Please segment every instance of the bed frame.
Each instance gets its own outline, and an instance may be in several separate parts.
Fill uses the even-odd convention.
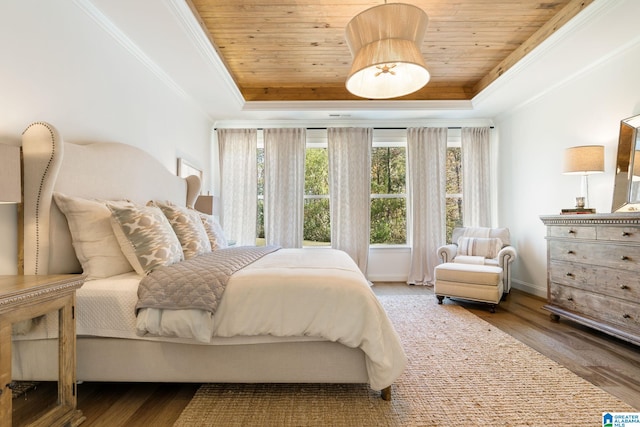
[[[181,178],[174,175],[148,153],[131,146],[116,143],[66,144],[51,124],[39,122],[29,126],[23,134],[24,182],[24,235],[23,250],[24,274],[81,273],[81,268],[73,249],[66,219],[52,200],[53,191],[84,198],[126,199],[143,204],[152,199],[169,200],[176,204],[193,206],[201,185],[197,177]],[[79,336],[77,340],[77,377],[79,381],[186,382],[299,383],[368,383],[364,351],[329,341],[283,342],[252,344],[208,345],[128,339],[102,338]],[[38,357],[46,351],[56,352],[57,340],[17,341],[14,346],[14,379],[29,380],[57,380],[57,361]],[[390,386],[382,391],[382,398],[390,399]]]

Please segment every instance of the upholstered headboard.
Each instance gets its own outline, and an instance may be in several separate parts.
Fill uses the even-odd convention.
[[[150,200],[166,200],[179,205],[192,207],[200,189],[200,179],[194,176],[184,179],[175,175],[149,154],[132,146],[116,143],[73,144],[64,142],[55,127],[47,123],[38,122],[32,124],[24,131],[22,140],[24,180],[24,235],[23,248],[24,274],[53,274],[82,272],[71,243],[71,236],[66,219],[57,207],[52,197],[54,191],[68,195],[90,199],[118,200],[125,199],[144,205]]]

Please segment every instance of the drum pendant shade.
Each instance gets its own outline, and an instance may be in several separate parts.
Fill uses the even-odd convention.
[[[400,97],[414,92],[426,85],[430,78],[420,47],[426,31],[428,20],[426,13],[416,6],[400,3],[391,3],[373,7],[358,14],[346,26],[346,39],[353,58],[352,66],[346,82],[346,89],[356,96],[372,99],[382,99]]]

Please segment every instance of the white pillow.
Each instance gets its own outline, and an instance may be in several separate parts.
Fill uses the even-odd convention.
[[[469,256],[481,256],[487,258],[496,258],[503,245],[502,240],[498,238],[461,237],[458,240],[458,255]]]
[[[210,215],[203,213],[199,213],[200,217],[205,229],[207,235],[210,241],[211,246],[212,250],[222,249],[228,247],[228,242],[220,225],[216,218]]]
[[[211,252],[211,244],[199,215],[199,212],[188,208],[175,205],[169,202],[150,201],[147,205],[153,205],[160,208],[169,221],[182,247],[185,259],[189,259],[201,254]]]
[[[132,266],[124,255],[116,238],[111,225],[111,212],[107,207],[105,201],[84,199],[65,195],[54,191],[53,196],[55,202],[66,218],[71,234],[73,246],[78,259],[88,280],[103,278],[125,273],[133,270]],[[122,206],[131,205],[128,201],[112,201],[111,203]]]
[[[125,256],[138,274],[145,275],[158,266],[168,265],[184,260],[182,248],[180,243],[168,220],[160,209],[154,206],[130,206],[122,207],[107,203],[107,207],[112,211],[111,224],[116,237]]]

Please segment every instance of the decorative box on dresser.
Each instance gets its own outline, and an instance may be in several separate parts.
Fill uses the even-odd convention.
[[[547,304],[543,307],[550,311],[553,321],[564,317],[640,346],[640,213],[614,213],[610,214],[543,215],[541,219],[547,227]]]

